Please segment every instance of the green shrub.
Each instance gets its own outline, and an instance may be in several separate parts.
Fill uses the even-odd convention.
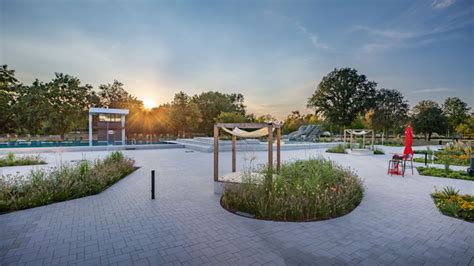
[[[459,191],[451,187],[446,187],[441,191],[436,190],[431,195],[438,209],[445,215],[451,216],[473,222],[474,220],[474,196],[468,195],[459,195]]]
[[[470,177],[465,170],[460,170],[456,171],[454,170],[450,170],[450,168],[447,172],[446,169],[433,168],[429,167],[417,167],[417,169],[420,175],[431,176],[442,177],[446,178],[459,179],[470,180],[474,180],[474,177]]]
[[[379,148],[375,148],[374,151],[374,155],[381,155],[385,154],[384,150]]]
[[[221,202],[224,208],[234,212],[243,212],[253,215],[257,218],[284,221],[303,221],[325,219],[341,216],[353,210],[361,201],[363,194],[362,183],[355,173],[324,158],[316,158],[308,160],[299,160],[294,162],[282,164],[280,174],[271,176],[269,172],[262,172],[263,177],[258,178],[248,172],[243,179],[243,183],[237,186],[226,186]]]
[[[6,157],[0,157],[0,167],[13,166],[35,165],[40,164],[46,164],[46,163],[39,155],[35,156],[30,156],[16,157],[14,153],[13,152],[9,152]]]
[[[345,153],[346,145],[342,144],[339,144],[326,150],[326,152],[331,153]]]
[[[40,169],[31,171],[28,176],[0,176],[0,212],[24,209],[96,194],[97,194],[127,175],[131,173],[135,169],[133,160],[125,157],[119,152],[114,152],[102,160],[97,160],[93,162],[83,161],[76,164],[63,164],[55,168],[48,170]]]

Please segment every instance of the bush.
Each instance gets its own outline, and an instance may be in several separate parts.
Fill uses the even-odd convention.
[[[300,160],[290,163],[283,163],[279,174],[272,177],[269,172],[263,172],[263,177],[258,178],[248,172],[244,178],[242,184],[233,187],[227,186],[224,192],[221,202],[223,207],[233,212],[242,212],[250,214],[259,219],[265,219],[283,221],[307,221],[334,218],[345,214],[353,210],[361,201],[363,194],[362,183],[355,173],[324,158],[316,158],[308,160]]]
[[[436,168],[426,167],[417,167],[417,169],[420,175],[431,176],[449,178],[455,179],[474,180],[474,177],[470,177],[467,173],[466,171],[461,170],[457,171],[448,169],[449,170]]]
[[[347,147],[343,144],[338,144],[338,145],[333,147],[326,150],[326,152],[331,153],[345,153],[345,148]]]
[[[466,195],[459,195],[459,191],[451,187],[444,187],[443,191],[439,191],[435,190],[431,195],[438,209],[445,215],[463,219],[467,221],[474,222],[474,196]]]
[[[126,176],[135,170],[134,161],[123,156],[122,152],[114,152],[102,160],[97,160],[93,162],[83,161],[76,164],[64,164],[49,170],[40,169],[31,171],[28,176],[0,176],[0,212],[4,212],[29,208],[91,195],[99,193],[122,178]]]
[[[375,148],[374,151],[374,155],[384,155],[385,154],[384,150],[379,148]]]
[[[13,166],[35,165],[40,164],[46,164],[46,163],[39,155],[35,156],[25,156],[17,158],[14,153],[10,152],[4,157],[0,157],[0,167]]]

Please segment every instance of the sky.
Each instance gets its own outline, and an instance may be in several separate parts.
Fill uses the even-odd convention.
[[[56,71],[72,75],[97,88],[101,84],[112,83],[114,79],[121,81],[129,92],[141,99],[161,104],[171,101],[175,93],[183,91],[191,95],[210,90],[232,93],[243,93],[248,111],[259,115],[270,114],[282,119],[293,110],[309,113],[306,104],[322,77],[336,68],[351,67],[378,83],[378,88],[396,89],[401,91],[412,106],[422,99],[430,99],[442,103],[446,97],[457,96],[474,107],[474,1],[468,0],[385,0],[267,1],[263,0],[217,1],[82,1],[62,0],[25,1],[0,0],[0,62],[15,70],[19,80],[27,85],[37,78],[43,81],[51,81]]]

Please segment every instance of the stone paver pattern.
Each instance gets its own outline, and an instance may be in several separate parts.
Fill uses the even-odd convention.
[[[417,265],[421,264],[474,265],[474,224],[442,215],[435,207],[429,195],[435,187],[453,186],[465,193],[474,193],[474,182],[423,176],[408,174],[404,177],[386,175],[390,152],[401,152],[404,148],[384,148],[388,155],[374,156],[357,156],[325,153],[322,149],[282,151],[283,160],[324,156],[355,170],[364,182],[365,194],[360,206],[343,217],[324,221],[301,223],[290,223],[254,220],[229,213],[220,206],[218,196],[213,193],[213,154],[188,151],[184,149],[125,151],[126,155],[132,157],[141,168],[98,195],[0,215],[0,265],[168,265],[199,265],[203,264],[218,265],[339,265],[350,264]],[[51,164],[85,158],[90,159],[105,156],[106,152],[43,154]],[[266,161],[266,152],[240,152],[238,156],[239,168],[250,167],[251,158],[254,154],[258,158],[253,164]],[[220,155],[220,174],[230,172],[231,154],[223,151]],[[156,200],[150,200],[150,172],[153,168],[156,172]]]

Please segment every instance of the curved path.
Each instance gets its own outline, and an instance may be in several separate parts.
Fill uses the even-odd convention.
[[[441,215],[435,207],[429,195],[437,187],[452,185],[466,193],[474,193],[474,182],[413,175],[389,177],[385,173],[389,155],[367,157],[335,154],[328,155],[321,150],[286,151],[282,153],[283,159],[304,158],[321,154],[356,170],[364,182],[366,192],[361,205],[348,215],[332,220],[304,223],[288,223],[253,220],[231,214],[220,207],[218,197],[213,194],[212,167],[212,154],[176,150],[157,150],[125,151],[127,155],[133,157],[142,168],[98,195],[7,214],[0,215],[0,265],[19,264],[82,264],[87,265],[110,264],[138,265],[189,264],[238,265],[259,264],[283,265],[308,264],[364,264],[388,264],[411,265],[415,264],[474,265],[474,224]],[[91,159],[104,155],[104,152],[84,153],[44,154],[49,162],[54,163],[60,160],[76,160],[84,157]],[[155,201],[150,200],[150,179],[149,174],[151,169],[155,169],[157,178],[157,197]],[[230,153],[221,153],[221,172],[230,171]],[[241,167],[248,167],[249,162],[242,157],[250,157],[250,153],[240,153],[238,159]],[[256,157],[265,161],[266,152],[257,152]]]

